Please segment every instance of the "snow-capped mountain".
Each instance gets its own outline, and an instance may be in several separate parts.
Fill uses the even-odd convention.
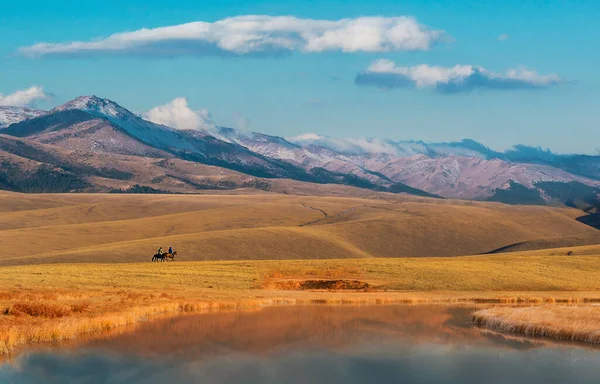
[[[6,106],[0,106],[0,129],[8,127],[12,124],[17,123],[22,121],[40,116],[46,113],[45,111],[27,108],[16,107]]]
[[[393,181],[397,181],[447,198],[484,199],[493,195],[497,189],[509,188],[511,181],[530,189],[536,188],[537,183],[548,182],[575,182],[594,187],[600,187],[600,181],[590,179],[574,175],[559,169],[544,165],[507,162],[499,159],[493,159],[489,160],[473,157],[450,155],[446,157],[431,158],[424,155],[419,155],[406,158],[398,157],[387,162],[369,161],[364,165],[367,169],[383,174]]]
[[[184,151],[195,151],[195,147],[190,141],[186,140],[182,137],[181,133],[174,129],[156,124],[142,119],[116,103],[107,99],[102,99],[95,96],[82,96],[53,109],[49,113],[56,113],[70,111],[82,111],[92,116],[107,120],[122,129],[130,135],[147,144],[156,148],[177,150]]]
[[[316,168],[322,168],[331,172],[352,175],[368,181],[374,184],[388,187],[394,183],[386,180],[385,180],[356,164],[352,162],[352,157],[335,151],[323,146],[311,145],[305,147],[291,142],[283,138],[254,132],[241,132],[231,128],[218,127],[216,132],[219,137],[225,140],[236,143],[264,156],[289,162],[304,169],[309,170]]]
[[[20,169],[35,169],[41,163],[83,176],[85,185],[122,182],[106,181],[116,174],[119,181],[127,177],[142,181],[147,188],[157,184],[168,189],[173,185],[183,185],[187,188],[233,187],[239,185],[242,177],[286,178],[317,183],[345,184],[381,191],[398,192],[454,198],[536,203],[558,203],[600,207],[600,156],[559,155],[537,148],[518,146],[506,152],[496,152],[472,140],[447,143],[427,143],[419,141],[395,141],[383,139],[339,139],[313,134],[309,134],[287,139],[281,137],[220,127],[208,131],[180,130],[147,121],[111,100],[90,96],[82,96],[46,112],[5,107],[0,110],[14,122],[0,131],[0,161],[22,164]],[[199,164],[212,166],[216,169],[241,172],[234,184],[220,178],[199,182],[195,173]],[[216,171],[202,170],[204,177]],[[13,171],[11,178],[19,174]]]
[[[569,154],[556,154],[546,149],[521,145],[517,145],[503,152],[495,151],[473,140],[467,139],[455,142],[426,143],[422,141],[397,141],[375,138],[336,138],[310,133],[287,139],[288,141],[304,148],[317,147],[326,148],[346,156],[375,158],[381,161],[389,161],[396,158],[411,157],[418,155],[424,155],[431,158],[441,158],[449,156],[475,157],[487,160],[498,159],[508,162],[546,165],[558,168],[573,174],[593,179],[600,180],[600,156]]]
[[[336,139],[314,134],[310,134],[288,139],[256,133],[241,133],[231,129],[220,128],[219,134],[248,148],[257,153],[291,162],[306,169],[323,168],[334,173],[349,174],[386,188],[398,182],[429,193],[448,198],[477,199],[487,199],[497,195],[497,191],[510,189],[512,185],[517,184],[529,190],[538,190],[541,183],[575,183],[593,188],[600,188],[600,180],[571,173],[564,169],[545,164],[552,158],[558,164],[559,155],[555,156],[546,151],[529,151],[539,154],[529,162],[514,162],[509,159],[527,152],[523,147],[517,147],[506,154],[493,151],[472,140],[450,143],[427,143],[416,141],[398,142],[380,139]],[[590,164],[600,165],[600,158],[595,158]],[[547,196],[543,190],[539,190],[540,196]],[[569,166],[567,170],[584,168]]]
[[[336,174],[320,169],[314,172],[277,158],[267,156],[254,152],[232,140],[222,140],[205,132],[194,130],[179,130],[147,121],[136,115],[112,101],[92,96],[83,96],[58,107],[41,116],[12,125],[1,132],[5,134],[84,153],[88,152],[150,157],[176,158],[203,164],[221,167],[241,172],[255,177],[278,178],[287,178],[312,182],[350,184],[370,187],[374,186],[344,174]]]

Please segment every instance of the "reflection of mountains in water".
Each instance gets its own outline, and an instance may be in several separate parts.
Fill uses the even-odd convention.
[[[273,354],[286,349],[324,348],[342,351],[359,345],[401,342],[407,344],[507,344],[496,337],[492,338],[470,324],[473,307],[453,307],[441,305],[401,306],[308,306],[276,307],[253,311],[228,312],[199,315],[191,315],[144,324],[133,332],[88,342],[84,346],[143,356],[170,355],[191,358],[232,353]]]

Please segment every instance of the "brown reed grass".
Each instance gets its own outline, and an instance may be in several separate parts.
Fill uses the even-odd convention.
[[[60,318],[68,315],[72,312],[72,308],[41,302],[36,302],[32,303],[20,302],[21,303],[16,303],[5,311],[5,315],[22,316],[28,315],[33,317],[56,318]]]
[[[473,321],[477,324],[497,331],[520,334],[528,336],[539,336],[562,340],[600,344],[600,307],[595,305],[544,305],[542,306],[518,307],[494,307],[476,311],[473,315]]]

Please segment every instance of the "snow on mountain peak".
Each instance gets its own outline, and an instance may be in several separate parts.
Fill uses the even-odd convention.
[[[93,95],[91,96],[81,96],[53,109],[51,112],[65,111],[70,110],[79,110],[84,111],[96,116],[112,118],[120,118],[129,117],[133,114],[113,101],[107,99],[103,99]]]
[[[13,124],[26,120],[40,116],[46,113],[45,111],[27,108],[7,106],[0,106],[0,129],[5,128]]]
[[[153,147],[163,149],[175,149],[183,151],[195,151],[194,145],[183,138],[175,129],[145,120],[114,102],[108,99],[100,98],[96,96],[80,96],[60,106],[53,109],[50,113],[77,110],[86,112],[93,116],[107,120],[125,131],[130,135]]]

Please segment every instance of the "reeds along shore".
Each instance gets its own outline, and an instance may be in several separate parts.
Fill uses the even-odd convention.
[[[98,292],[86,293],[80,291],[77,298],[56,296],[47,297],[44,293],[27,295],[5,303],[0,315],[0,355],[8,355],[21,347],[31,344],[66,341],[85,335],[96,334],[101,338],[103,332],[135,324],[162,316],[175,316],[182,313],[195,313],[246,308],[257,308],[279,304],[362,305],[416,304],[433,303],[448,304],[471,303],[529,303],[537,306],[528,308],[516,308],[526,311],[529,317],[548,317],[545,313],[564,310],[573,311],[570,316],[579,317],[579,323],[589,321],[586,328],[576,323],[581,332],[566,338],[597,343],[600,339],[600,334],[590,335],[600,327],[600,320],[589,320],[600,315],[600,309],[588,306],[576,307],[551,307],[536,304],[552,302],[584,303],[599,300],[593,298],[564,296],[556,298],[545,296],[539,296],[539,292],[511,297],[505,292],[450,292],[442,293],[420,292],[362,292],[358,291],[300,292],[267,291],[272,297],[246,297],[234,292],[229,299],[188,296],[174,297],[167,295],[157,295],[147,292],[126,293],[122,291],[112,292],[102,291],[102,301],[98,301]],[[542,331],[524,326],[516,327],[507,327],[490,316],[496,310],[510,311],[514,308],[500,307],[479,311],[476,315],[476,322],[498,329],[505,326],[508,331],[524,330],[524,334],[556,337],[546,330]],[[565,312],[563,316],[568,317],[569,313]]]
[[[48,301],[18,302],[7,307],[2,312],[0,322],[0,355],[9,355],[17,348],[30,344],[57,342],[73,339],[83,335],[97,333],[100,337],[102,332],[139,323],[160,316],[173,316],[183,313],[198,313],[246,307],[248,308],[263,305],[262,301],[243,301],[239,302],[221,301],[206,302],[198,301],[190,302],[180,301],[173,298],[168,301],[160,300],[153,304],[148,303],[142,304],[137,298],[132,301],[120,301],[122,307],[119,311],[109,310],[105,307],[91,305],[84,303],[70,305],[58,304],[54,301]]]
[[[528,336],[536,336],[547,337],[555,339],[600,344],[600,307],[591,305],[568,306],[564,305],[545,305],[530,307],[494,307],[480,310],[474,313],[473,319],[476,324],[502,332],[516,333]]]
[[[12,317],[0,323],[0,355],[7,354],[22,345],[47,342],[58,342],[75,338],[83,334],[105,331],[135,323],[159,314],[172,313],[183,311],[202,310],[206,306],[198,304],[194,305],[190,304],[184,305],[176,303],[164,303],[148,306],[128,308],[119,312],[91,314],[85,313],[86,309],[79,313],[70,308],[48,303],[36,302],[31,304],[23,303],[18,303],[6,309],[4,317]],[[83,304],[81,308],[87,306]]]

